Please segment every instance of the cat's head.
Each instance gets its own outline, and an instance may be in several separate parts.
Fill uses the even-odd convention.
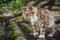
[[[22,14],[25,20],[29,20],[31,16],[34,16],[35,12],[35,7],[32,6],[32,5],[28,5],[25,7],[20,8],[22,9]]]

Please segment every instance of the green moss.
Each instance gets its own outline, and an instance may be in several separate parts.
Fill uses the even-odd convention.
[[[26,28],[28,32],[32,32],[32,27],[29,25],[24,23],[24,27]]]
[[[15,38],[19,36],[23,36],[23,34],[20,29],[15,22],[11,22],[10,24],[12,28],[11,33],[12,31],[11,36],[13,38]]]
[[[14,31],[11,35],[12,38],[17,38],[19,36],[23,36],[22,33],[18,32],[16,32]]]

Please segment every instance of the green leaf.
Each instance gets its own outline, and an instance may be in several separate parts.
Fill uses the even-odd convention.
[[[24,4],[24,0],[16,0],[17,7],[19,4],[19,6],[23,6]]]

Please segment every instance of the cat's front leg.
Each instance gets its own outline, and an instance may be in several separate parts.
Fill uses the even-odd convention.
[[[45,31],[43,27],[40,27],[40,33],[39,38],[45,38]]]
[[[37,36],[39,34],[36,26],[32,26],[33,30],[33,36]]]

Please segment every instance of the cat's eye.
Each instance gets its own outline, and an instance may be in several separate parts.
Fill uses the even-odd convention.
[[[26,8],[23,9],[26,10]]]
[[[28,14],[25,15],[28,16]]]

